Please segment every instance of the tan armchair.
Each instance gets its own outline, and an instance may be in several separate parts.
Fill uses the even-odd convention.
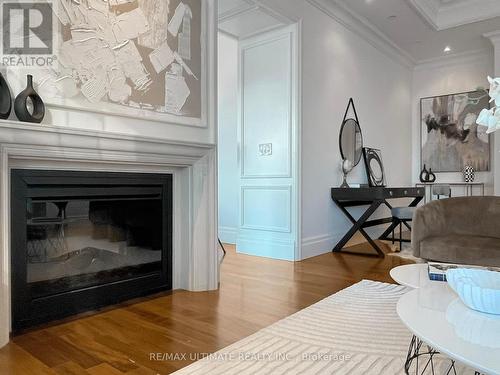
[[[500,267],[500,197],[458,197],[430,202],[416,210],[413,218],[412,243],[413,252],[416,257],[434,261],[465,264]]]

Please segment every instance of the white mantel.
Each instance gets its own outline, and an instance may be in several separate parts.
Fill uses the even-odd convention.
[[[10,169],[15,168],[102,171],[155,173],[172,173],[174,177],[174,200],[173,287],[195,291],[210,290],[216,289],[218,285],[217,228],[216,203],[216,153],[214,144],[181,142],[145,137],[44,125],[36,125],[17,122],[0,120],[0,278],[1,282],[0,297],[0,348],[9,342],[10,326]]]

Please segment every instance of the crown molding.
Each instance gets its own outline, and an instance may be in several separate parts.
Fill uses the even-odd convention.
[[[219,23],[231,20],[249,12],[260,9],[257,5],[256,5],[245,0],[246,4],[232,9],[228,11],[218,15],[218,21]]]
[[[370,23],[366,18],[359,15],[354,12],[338,0],[305,0],[310,4],[343,26],[350,31],[356,34],[366,41],[378,50],[384,53],[406,67],[413,68],[416,62],[411,55],[399,47],[377,28]]]
[[[498,31],[495,31],[483,34],[483,38],[484,37],[490,40],[492,44],[496,47],[498,45],[500,45],[500,30],[496,30]]]
[[[413,7],[427,23],[437,31],[443,30],[464,25],[489,19],[500,16],[500,1],[496,0],[464,0],[456,2],[444,3],[438,0],[408,0]]]
[[[493,65],[493,55],[491,50],[487,49],[478,49],[480,50],[465,51],[467,52],[452,54],[449,55],[418,61],[413,69],[416,71],[431,69],[443,68],[470,64],[479,63],[490,60]]]
[[[410,4],[417,12],[422,19],[426,22],[435,30],[439,30],[439,27],[437,23],[438,16],[440,3],[439,4],[439,0],[408,0]]]

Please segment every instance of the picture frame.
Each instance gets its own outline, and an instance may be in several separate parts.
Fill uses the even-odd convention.
[[[386,179],[385,172],[382,159],[382,155],[381,150],[367,147],[363,147],[363,155],[368,182],[370,187],[386,187]]]
[[[458,93],[426,97],[420,99],[420,120],[419,124],[420,144],[420,169],[427,168],[437,173],[462,172],[466,166],[471,166],[478,172],[491,170],[491,138],[486,132],[486,128],[476,124],[477,118],[482,109],[490,109],[489,97],[487,90],[473,90]]]
[[[162,112],[148,108],[148,104],[139,106],[129,105],[124,105],[120,103],[114,103],[107,101],[101,101],[93,103],[87,100],[80,95],[74,98],[59,96],[54,96],[44,95],[45,102],[48,107],[63,109],[91,112],[106,115],[123,116],[143,120],[171,124],[206,128],[208,125],[208,109],[210,98],[210,88],[214,79],[213,68],[213,57],[210,53],[210,48],[214,43],[214,23],[211,16],[211,12],[214,8],[207,1],[197,0],[177,0],[178,3],[194,4],[196,2],[200,3],[200,27],[199,46],[200,50],[199,71],[195,71],[197,82],[199,79],[199,92],[196,93],[197,100],[199,100],[199,114],[195,115],[191,115],[183,111],[179,113],[174,113]],[[173,13],[176,9],[177,3],[171,2],[170,12]],[[150,69],[150,62],[146,60],[145,65]],[[164,80],[164,73],[157,76]],[[188,81],[188,76],[184,70],[184,75]],[[193,50],[193,54],[197,53]],[[144,60],[146,56],[142,56]]]

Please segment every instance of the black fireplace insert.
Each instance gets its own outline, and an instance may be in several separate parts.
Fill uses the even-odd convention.
[[[15,332],[34,325],[138,297],[172,288],[172,175],[65,171],[11,170],[11,230],[12,328]]]

